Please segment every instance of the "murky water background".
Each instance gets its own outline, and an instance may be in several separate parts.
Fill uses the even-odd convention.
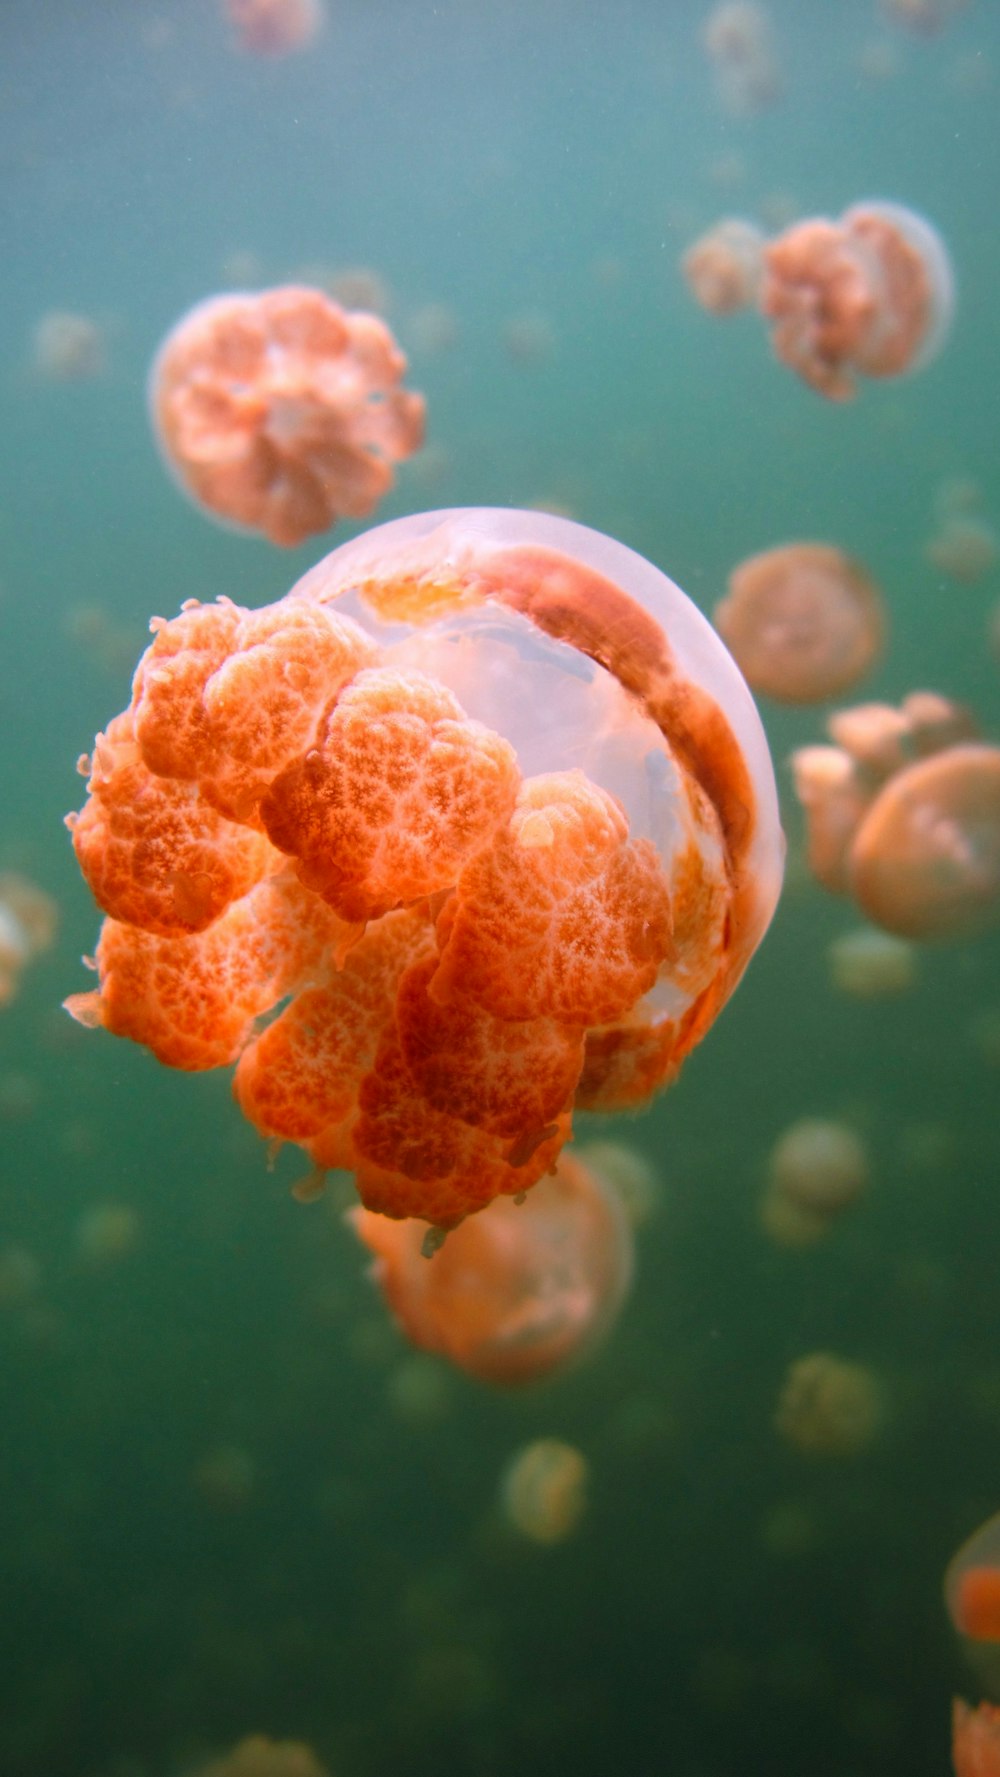
[[[143,381],[158,338],[192,301],[232,284],[232,256],[247,255],[260,283],[366,266],[377,272],[429,413],[429,447],[402,470],[380,518],[435,505],[556,503],[646,553],[709,609],[739,557],[791,537],[823,537],[864,558],[889,600],[892,647],[865,694],[893,698],[924,684],[967,700],[996,739],[999,671],[985,640],[1000,574],[969,588],[946,582],[923,558],[941,480],[971,475],[1000,521],[996,444],[1000,12],[979,0],[935,39],[909,38],[865,0],[774,0],[785,99],[759,118],[733,119],[718,105],[698,35],[707,9],[686,0],[331,1],[327,32],[307,53],[271,64],[238,54],[209,0],[7,0],[0,28],[0,239],[3,257],[0,464],[0,866],[24,871],[59,901],[61,936],[0,1016],[0,1257],[18,1247],[38,1262],[35,1284],[0,1303],[1,1769],[5,1777],[166,1777],[255,1729],[311,1741],[336,1775],[542,1771],[912,1777],[945,1771],[950,1692],[975,1689],[951,1645],[938,1588],[956,1543],[999,1504],[1000,1360],[996,1340],[1000,947],[995,939],[925,954],[917,987],[902,1000],[865,1007],[831,990],[825,948],[853,916],[806,881],[796,848],[777,921],[739,994],[672,1093],[622,1133],[652,1161],[661,1187],[622,1324],[590,1366],[531,1394],[496,1397],[403,1346],[336,1214],[289,1199],[300,1159],[267,1160],[218,1077],[175,1077],[132,1047],[72,1026],[58,1008],[98,930],[60,820],[82,795],[73,763],[127,694],[149,615],[225,592],[246,605],[278,597],[326,544],[286,553],[215,528],[177,495],[150,443]],[[677,271],[681,250],[720,213],[834,213],[869,195],[895,198],[932,216],[954,253],[960,301],[952,340],[929,371],[834,409],[774,364],[754,319],[713,322],[695,308]],[[871,1144],[872,1191],[825,1244],[804,1253],[772,1247],[756,1222],[767,1148],[803,1114],[845,1118]],[[789,1362],[819,1348],[870,1364],[885,1391],[885,1428],[869,1450],[842,1462],[809,1461],[775,1435],[774,1406]],[[590,1510],[574,1538],[552,1551],[520,1543],[500,1518],[497,1478],[515,1446],[549,1433],[576,1443],[591,1463]],[[106,332],[107,371],[80,384],[45,382],[31,366],[31,328],[52,308],[91,314]],[[819,737],[819,715],[763,710],[786,800],[790,747]],[[455,342],[429,353],[415,317],[430,303],[453,312]],[[119,1244],[88,1241],[86,1217],[102,1204],[132,1212]],[[892,54],[885,79],[858,71],[873,41]]]

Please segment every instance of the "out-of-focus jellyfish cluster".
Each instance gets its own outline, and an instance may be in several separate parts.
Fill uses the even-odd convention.
[[[868,1187],[870,1168],[866,1147],[856,1133],[841,1123],[807,1117],[790,1126],[777,1141],[768,1159],[766,1190],[761,1205],[761,1219],[764,1229],[778,1244],[794,1247],[810,1246],[824,1239],[843,1212],[856,1203]]]
[[[277,58],[305,49],[313,42],[324,24],[326,15],[324,0],[223,0],[225,13],[240,49],[256,56]]]
[[[783,1383],[775,1415],[775,1429],[784,1442],[810,1457],[836,1459],[854,1456],[867,1448],[877,1436],[884,1418],[883,1390],[870,1368],[826,1352],[815,1352],[792,1362]]]
[[[348,517],[367,517],[393,484],[393,465],[415,452],[423,442],[425,405],[422,396],[400,386],[407,362],[385,323],[372,313],[345,311],[319,290],[291,284],[255,294],[220,295],[201,302],[180,319],[160,346],[150,373],[149,398],[154,430],[165,461],[183,491],[214,517],[233,526],[261,533],[277,544],[290,547]]]
[[[1000,923],[1000,748],[980,742],[970,713],[937,693],[915,692],[897,708],[881,704],[861,705],[835,713],[826,723],[833,745],[801,747],[792,757],[795,790],[806,817],[808,867],[830,892],[849,895],[870,922],[904,939],[927,940],[971,937]]]
[[[504,1513],[511,1526],[527,1540],[544,1545],[560,1543],[572,1535],[582,1518],[586,1507],[586,1489],[589,1467],[585,1457],[575,1446],[557,1438],[541,1438],[525,1446],[512,1457],[501,1479],[501,1496]]]
[[[639,1105],[673,1076],[729,997],[768,923],[779,891],[783,848],[768,749],[746,684],[704,617],[660,571],[612,540],[550,515],[490,510],[423,515],[380,528],[328,556],[280,602],[256,611],[190,602],[172,622],[157,620],[130,701],[83,762],[90,798],[70,824],[81,868],[106,916],[96,956],[99,986],[66,1002],[77,1018],[145,1044],[167,1065],[194,1070],[238,1063],[234,1090],[244,1114],[269,1139],[300,1143],[317,1169],[350,1169],[368,1209],[451,1227],[499,1195],[519,1196],[554,1166],[577,1108],[609,1111]]]
[[[503,1386],[514,1386],[550,1375],[593,1348],[612,1326],[630,1284],[633,1258],[631,1228],[615,1191],[593,1167],[564,1151],[553,1175],[539,1180],[521,1205],[503,1197],[453,1231],[430,1264],[423,1255],[421,1223],[389,1220],[361,1209],[350,1212],[356,1233],[375,1256],[375,1279],[402,1329],[415,1345],[442,1355],[477,1379]]]
[[[871,669],[882,648],[886,625],[882,596],[864,568],[838,548],[825,543],[795,542],[764,551],[740,563],[731,573],[726,597],[716,605],[712,618],[754,692],[791,704],[809,704],[827,700],[853,688]]]
[[[35,958],[50,947],[54,939],[57,921],[56,905],[52,898],[28,879],[15,872],[1,872],[0,877],[0,1007],[8,1003],[16,996],[23,972]]]
[[[749,225],[726,221],[696,242],[685,257],[683,268],[694,297],[712,314],[729,314],[753,303],[769,327],[774,354],[812,388],[833,401],[853,399],[859,378],[886,379],[921,369],[937,355],[948,333],[954,306],[954,282],[948,252],[939,234],[925,218],[901,205],[874,198],[854,205],[838,218],[812,217],[796,222],[770,240],[757,239]]]
[[[735,116],[751,116],[774,105],[782,96],[783,82],[776,52],[770,14],[755,0],[722,0],[709,15],[703,30],[703,42],[713,70],[718,98],[723,109]]]

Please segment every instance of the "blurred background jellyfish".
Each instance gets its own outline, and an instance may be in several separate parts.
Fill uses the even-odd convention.
[[[751,0],[723,0],[712,11],[703,28],[703,43],[712,65],[718,98],[723,109],[735,116],[751,116],[774,105],[782,95],[783,85],[775,48],[771,19],[764,7]]]
[[[869,1367],[837,1357],[829,1352],[814,1352],[791,1363],[782,1386],[775,1415],[775,1429],[784,1442],[806,1455],[833,1459],[854,1456],[868,1447],[875,1440],[883,1421],[882,1389]]]
[[[308,1745],[295,1741],[274,1741],[263,1735],[253,1734],[243,1739],[227,1753],[198,1767],[192,1777],[330,1777],[327,1768],[321,1763]]]
[[[875,927],[859,927],[832,941],[827,951],[831,982],[838,992],[855,999],[872,1000],[895,997],[908,991],[915,983],[917,971],[917,951],[912,943]]]
[[[0,872],[0,1007],[15,998],[23,971],[38,956],[53,944],[57,924],[57,910],[53,899],[28,879],[15,872]]]
[[[943,516],[925,547],[924,554],[929,564],[948,578],[966,584],[973,584],[984,578],[995,567],[998,557],[997,533],[987,520],[973,513],[954,512]]]
[[[223,0],[225,14],[234,31],[239,49],[263,57],[281,57],[306,48],[313,42],[323,25],[326,17],[324,0]]]
[[[756,303],[761,279],[764,233],[756,224],[740,218],[725,218],[699,237],[686,251],[682,259],[682,271],[691,293],[700,306],[710,314],[724,316],[740,311]]]
[[[881,594],[863,567],[832,545],[798,541],[761,552],[740,563],[730,574],[727,596],[716,605],[712,619],[754,691],[786,703],[805,704],[823,701],[853,688],[871,668],[883,648],[885,615]]]
[[[99,376],[106,367],[106,349],[103,331],[96,321],[85,315],[66,311],[51,311],[41,316],[34,329],[32,337],[32,364],[39,377],[50,382],[69,382],[89,380]]]
[[[965,9],[968,0],[881,0],[881,7],[887,19],[916,35],[931,36],[940,33],[953,17]]]
[[[954,305],[954,280],[945,242],[926,219],[903,206],[881,200],[865,200],[836,220],[818,217],[798,222],[765,246],[759,310],[770,323],[774,353],[812,388],[834,401],[853,399],[858,377],[885,379],[923,368],[940,351],[949,329]]]
[[[134,679],[132,704],[95,742],[86,808],[69,820],[78,861],[106,917],[95,957],[99,986],[66,1002],[76,1019],[143,1043],[167,1065],[193,1070],[237,1063],[235,1090],[242,1111],[266,1139],[300,1143],[318,1171],[351,1170],[366,1208],[449,1228],[499,1195],[518,1196],[553,1168],[577,1110],[636,1108],[673,1077],[730,996],[768,925],[780,889],[783,847],[768,745],[744,680],[706,619],[658,569],[613,540],[550,514],[489,509],[418,515],[368,533],[322,560],[282,601],[259,610],[189,601],[172,622],[159,621]]]
[[[425,403],[420,395],[399,387],[408,363],[385,323],[371,313],[345,311],[319,290],[291,285],[252,294],[221,295],[198,304],[176,323],[159,348],[150,371],[149,400],[154,431],[166,465],[184,492],[215,518],[242,529],[261,532],[277,545],[292,546],[346,517],[365,518],[393,484],[393,465],[418,450],[423,440]]]
[[[844,1212],[856,1203],[868,1187],[870,1172],[869,1156],[860,1138],[845,1125],[828,1120],[809,1118],[796,1122],[783,1133],[769,1154],[766,1191],[761,1206],[761,1220],[766,1231],[779,1245],[809,1246],[823,1239]]]
[[[397,1222],[361,1209],[349,1212],[356,1234],[375,1255],[374,1278],[405,1334],[417,1345],[440,1354],[477,1379],[503,1386],[515,1386],[553,1374],[595,1347],[614,1323],[630,1285],[633,1261],[632,1231],[614,1190],[595,1170],[564,1150],[554,1174],[539,1181],[521,1204],[502,1197],[454,1230],[429,1259],[423,1253],[424,1224],[410,1220]]]
[[[551,1545],[567,1540],[578,1527],[586,1508],[587,1460],[574,1445],[555,1438],[539,1438],[516,1452],[505,1469],[501,1482],[501,1498],[505,1516],[512,1527],[528,1540],[543,1545]]]
[[[952,1730],[952,1755],[955,1777],[1000,1777],[1000,1709],[986,1701],[973,1708],[957,1697],[953,1703]]]
[[[1000,1514],[996,1514],[981,1525],[959,1548],[948,1564],[944,1578],[944,1596],[947,1612],[964,1654],[986,1693],[993,1701],[1000,1701]]]

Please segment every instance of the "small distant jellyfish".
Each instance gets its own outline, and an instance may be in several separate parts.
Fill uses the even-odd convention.
[[[889,20],[916,35],[929,36],[938,34],[958,12],[963,11],[968,0],[881,0],[882,10]]]
[[[767,550],[740,563],[731,573],[727,596],[716,605],[712,618],[752,687],[757,692],[786,703],[807,704],[826,700],[852,688],[871,668],[882,649],[885,631],[885,613],[880,593],[864,568],[836,547],[822,543],[797,542]]]
[[[78,1258],[87,1267],[96,1270],[110,1269],[132,1255],[138,1246],[141,1234],[141,1222],[137,1211],[131,1206],[114,1202],[92,1204],[78,1218],[75,1233],[75,1245]]]
[[[765,246],[759,310],[770,323],[774,353],[816,391],[832,400],[845,401],[855,397],[857,377],[883,379],[923,368],[940,351],[949,329],[954,305],[954,281],[947,249],[930,222],[903,206],[881,200],[865,200],[836,220],[819,217],[799,222]]]
[[[95,321],[85,315],[69,312],[53,311],[42,316],[33,331],[32,360],[36,371],[45,381],[66,382],[90,380],[100,375],[106,366],[106,350],[103,332]]]
[[[693,296],[702,308],[714,315],[730,315],[753,305],[757,298],[761,276],[764,233],[757,225],[739,218],[725,218],[698,238],[686,251],[682,260],[682,271]]]
[[[775,1415],[775,1428],[783,1441],[805,1454],[822,1458],[843,1458],[858,1454],[871,1444],[879,1432],[883,1418],[882,1391],[872,1372],[867,1367],[821,1351],[793,1361],[782,1386]]]
[[[362,1210],[349,1212],[356,1233],[375,1255],[375,1279],[402,1328],[415,1345],[440,1354],[477,1379],[506,1387],[532,1382],[563,1369],[602,1341],[617,1317],[631,1281],[633,1254],[630,1228],[614,1189],[603,1184],[599,1172],[564,1152],[554,1176],[540,1180],[521,1204],[502,1198],[452,1232],[437,1252],[424,1256],[425,1225],[412,1221],[395,1222]]]
[[[723,0],[710,14],[703,31],[703,42],[714,69],[718,96],[723,108],[734,116],[751,116],[772,106],[782,96],[782,79],[775,51],[770,17],[763,7],[750,0]]]
[[[551,356],[555,343],[555,333],[551,322],[547,316],[537,311],[527,311],[511,316],[505,321],[501,330],[502,342],[509,358],[516,364],[525,368],[539,365]]]
[[[870,1000],[896,997],[909,991],[915,983],[917,968],[917,952],[912,943],[877,928],[862,927],[844,934],[832,942],[827,953],[832,984],[840,992],[852,998]]]
[[[317,36],[325,20],[324,0],[223,0],[226,15],[235,32],[239,48],[257,56],[278,58],[301,50],[309,46]]]
[[[954,746],[913,764],[892,776],[862,818],[850,851],[850,875],[853,897],[869,919],[898,936],[921,941],[975,936],[1000,924],[1000,748],[975,744]]]
[[[846,1126],[832,1121],[805,1118],[788,1127],[769,1155],[767,1187],[760,1212],[765,1229],[780,1245],[809,1246],[823,1239],[843,1212],[854,1205],[868,1187],[870,1172],[869,1156],[860,1138]]]
[[[223,1513],[243,1511],[253,1500],[257,1484],[257,1467],[251,1454],[242,1446],[226,1442],[213,1445],[198,1460],[193,1473],[194,1486],[204,1502],[213,1509]]]
[[[996,531],[986,520],[973,514],[952,513],[946,517],[926,544],[924,554],[929,564],[948,578],[967,584],[974,584],[986,576],[995,566],[998,558],[998,543]]]
[[[952,1756],[955,1777],[1000,1777],[1000,1709],[987,1701],[974,1708],[956,1697],[953,1702],[952,1731]]]
[[[165,462],[181,489],[213,517],[237,528],[261,533],[277,544],[290,547],[346,518],[366,517],[393,485],[393,465],[418,450],[424,437],[424,397],[399,386],[408,364],[386,325],[373,314],[345,311],[318,290],[292,285],[256,293],[216,296],[197,305],[178,322],[160,346],[149,374],[149,402],[154,431]]]
[[[517,1451],[507,1467],[501,1480],[501,1496],[504,1512],[511,1525],[528,1540],[543,1545],[553,1545],[567,1540],[577,1528],[585,1512],[588,1463],[578,1448],[555,1438],[541,1438]]]
[[[324,558],[278,602],[253,611],[224,598],[159,620],[133,680],[131,700],[79,762],[88,797],[68,823],[80,868],[106,917],[92,962],[96,985],[65,1003],[76,1020],[143,1044],[165,1065],[192,1071],[234,1066],[239,1109],[269,1143],[296,1142],[308,1155],[316,1187],[330,1170],[351,1172],[366,1209],[451,1230],[498,1197],[518,1198],[554,1170],[578,1111],[615,1112],[643,1105],[675,1076],[729,999],[767,928],[780,890],[784,849],[767,740],[745,680],[704,616],[660,570],[612,539],[549,513],[483,509],[420,514],[371,531]]]
[[[1000,1699],[1000,1514],[996,1514],[980,1526],[960,1547],[947,1566],[944,1579],[945,1604],[952,1625],[961,1642],[963,1651],[987,1692],[995,1700]]]
[[[329,1773],[308,1745],[295,1741],[274,1741],[263,1735],[255,1734],[246,1737],[229,1751],[199,1767],[192,1777],[329,1777]]]
[[[31,881],[14,872],[0,872],[0,1007],[15,998],[24,969],[53,943],[56,930],[57,914],[55,902]]]

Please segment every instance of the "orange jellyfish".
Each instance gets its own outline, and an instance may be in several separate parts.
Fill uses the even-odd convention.
[[[281,57],[307,47],[317,36],[325,20],[324,0],[224,0],[226,15],[235,32],[239,47],[247,52],[264,57]]]
[[[780,887],[783,846],[767,744],[749,690],[709,623],[662,572],[613,540],[550,514],[487,509],[417,515],[367,533],[325,558],[278,603],[252,612],[223,599],[156,622],[126,710],[82,762],[90,800],[69,822],[82,871],[107,915],[94,960],[98,985],[67,1003],[76,1018],[147,1045],[164,1064],[191,1070],[234,1064],[238,1105],[266,1139],[299,1143],[317,1171],[349,1169],[367,1209],[451,1227],[499,1195],[519,1196],[553,1168],[577,1111],[638,1107],[675,1075],[733,991],[770,920]]]
[[[713,315],[729,315],[752,305],[756,300],[760,282],[764,241],[763,231],[754,224],[739,218],[725,218],[697,239],[682,257],[682,270],[692,294],[701,307]]]
[[[915,763],[891,777],[863,817],[850,850],[850,878],[853,897],[870,920],[901,937],[922,940],[973,936],[1000,924],[1000,747],[969,744],[953,746]]]
[[[1000,1513],[980,1526],[960,1547],[947,1566],[944,1579],[944,1599],[950,1621],[961,1642],[963,1651],[990,1697],[1000,1698]]]
[[[345,311],[319,290],[291,285],[252,294],[221,295],[201,302],[180,319],[161,344],[149,374],[149,401],[154,431],[166,465],[183,491],[214,517],[237,528],[260,532],[279,545],[293,546],[347,517],[366,517],[393,484],[393,465],[416,451],[423,441],[425,405],[422,396],[399,387],[407,364],[386,324],[371,313]]]
[[[565,1441],[553,1438],[541,1438],[519,1450],[508,1464],[501,1481],[501,1496],[505,1515],[512,1526],[528,1540],[545,1546],[565,1541],[576,1529],[586,1509],[587,1460],[579,1450]]]
[[[361,1209],[350,1212],[356,1233],[375,1255],[375,1279],[405,1333],[416,1345],[444,1356],[479,1380],[510,1387],[551,1375],[596,1346],[615,1321],[631,1280],[633,1246],[630,1227],[615,1191],[602,1182],[601,1175],[564,1151],[553,1176],[541,1179],[521,1204],[503,1197],[450,1233],[441,1248],[428,1258],[423,1253],[424,1226],[411,1220],[394,1222]]]
[[[777,356],[813,388],[834,401],[854,398],[857,377],[888,378],[922,368],[938,353],[948,332],[954,305],[954,281],[946,246],[929,221],[903,206],[880,200],[865,200],[836,220],[819,217],[797,223],[766,245],[759,309],[772,326],[772,345]]]
[[[744,560],[731,573],[727,596],[716,605],[713,620],[755,692],[797,705],[823,701],[853,687],[869,671],[881,649],[886,625],[881,595],[863,567],[833,545],[798,542],[777,547]]]
[[[1000,1777],[1000,1709],[985,1701],[974,1709],[957,1697],[953,1703],[952,1732],[952,1754],[955,1777]]]

